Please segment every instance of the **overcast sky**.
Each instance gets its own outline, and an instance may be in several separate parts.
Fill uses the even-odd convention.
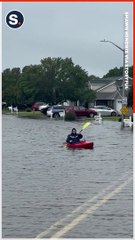
[[[132,30],[133,26],[132,19],[132,14],[133,6],[131,2],[103,2],[105,3],[91,2],[74,3],[58,2],[54,3],[42,2],[35,3],[33,2],[29,3],[23,2],[13,3],[6,2],[8,3],[2,3],[2,13],[3,11],[2,20],[2,42],[3,40],[2,49],[3,53],[2,58],[2,69],[17,67],[23,68],[24,66],[32,64],[40,64],[41,59],[49,57],[60,57],[62,58],[71,57],[75,65],[79,65],[88,72],[89,75],[95,75],[101,77],[114,67],[121,67],[123,63],[123,52],[121,51],[110,43],[102,43],[99,41],[104,39],[112,41],[123,49],[124,45],[124,13],[128,11],[129,17],[129,66],[132,66]],[[6,15],[13,10],[19,10],[23,15],[25,20],[23,25],[17,29],[13,29],[7,26],[5,19]]]

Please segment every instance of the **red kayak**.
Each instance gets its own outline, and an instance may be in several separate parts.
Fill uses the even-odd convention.
[[[94,143],[93,142],[85,141],[79,141],[81,142],[73,143],[67,143],[64,145],[68,148],[77,149],[93,149],[94,145]]]

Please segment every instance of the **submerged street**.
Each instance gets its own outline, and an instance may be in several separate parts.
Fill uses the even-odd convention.
[[[94,142],[94,150],[73,150],[64,148],[63,143],[74,126],[79,132],[85,122],[81,121],[75,122],[66,122],[62,120],[46,119],[46,120],[18,118],[10,115],[3,115],[2,134],[2,153],[3,155],[2,164],[2,238],[99,238],[133,238],[133,181],[132,177],[133,171],[133,132],[128,129],[120,130],[120,122],[105,121],[100,125],[92,124],[82,132],[85,139]]]

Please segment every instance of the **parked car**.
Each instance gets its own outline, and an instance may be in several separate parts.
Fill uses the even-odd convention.
[[[117,111],[116,111],[113,109],[107,106],[99,105],[95,106],[92,108],[92,109],[96,111],[97,113],[101,113],[102,116],[117,116],[118,115]]]
[[[39,111],[43,111],[42,110],[50,107],[49,104],[44,104],[40,106],[39,107]]]
[[[66,112],[66,113],[69,112],[74,112],[75,113],[77,117],[83,117],[83,116],[92,118],[93,117],[98,114],[97,113],[95,110],[86,108],[82,106],[78,106],[80,107],[67,107]]]
[[[37,102],[32,105],[32,110],[35,111],[39,111],[39,107],[47,103],[41,102]]]
[[[39,109],[41,112],[42,113],[46,115],[47,115],[47,111],[50,107],[50,105],[48,104],[44,104],[46,105],[41,105],[39,108]]]
[[[47,113],[46,113],[48,117],[52,117],[57,118],[66,116],[65,115],[65,106],[59,105],[55,105],[51,107],[47,110]]]

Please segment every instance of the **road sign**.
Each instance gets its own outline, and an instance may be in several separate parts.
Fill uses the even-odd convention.
[[[127,114],[128,112],[128,108],[125,106],[123,106],[120,111],[121,111],[122,114]]]

